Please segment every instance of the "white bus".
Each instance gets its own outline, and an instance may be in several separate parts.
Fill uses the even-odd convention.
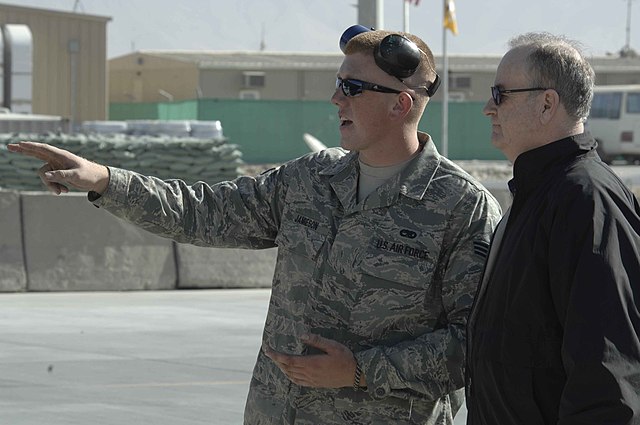
[[[598,152],[603,160],[608,163],[617,158],[624,159],[631,163],[640,161],[640,84],[638,85],[616,85],[595,87],[591,111],[586,123],[586,128],[598,142]]]

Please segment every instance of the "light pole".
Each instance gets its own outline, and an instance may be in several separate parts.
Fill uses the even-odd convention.
[[[631,38],[631,16],[632,4],[633,0],[627,0],[627,11],[626,34],[626,39],[625,44],[621,51],[621,56],[624,57],[631,56],[635,56],[635,51],[632,50],[630,42]]]
[[[631,18],[632,0],[627,0],[627,16],[626,35],[626,39],[625,50],[629,51],[630,47],[630,40],[631,22]]]

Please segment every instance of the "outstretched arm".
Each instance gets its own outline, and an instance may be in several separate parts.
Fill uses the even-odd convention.
[[[20,142],[15,144],[9,144],[7,147],[9,151],[40,159],[46,163],[38,170],[38,175],[49,190],[57,194],[67,193],[69,186],[85,191],[94,191],[101,194],[106,190],[109,182],[109,171],[107,167],[87,160],[72,153],[46,144],[34,142]]]

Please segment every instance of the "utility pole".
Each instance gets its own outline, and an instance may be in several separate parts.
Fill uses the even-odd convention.
[[[73,8],[73,13],[78,13],[76,12],[80,9],[82,9],[83,14],[85,12],[83,4],[82,5],[81,0],[75,0]]]
[[[631,47],[631,16],[632,4],[633,0],[627,0],[627,12],[626,33],[625,46],[621,49],[620,54],[621,57],[634,57],[638,55]]]
[[[407,33],[411,32],[410,31],[410,11],[409,13],[410,2],[406,0],[403,0],[403,31]]]
[[[627,0],[627,19],[626,32],[626,36],[625,51],[630,51],[631,48],[630,43],[631,21],[632,0]]]
[[[358,23],[366,27],[372,27],[376,29],[383,29],[384,27],[383,17],[384,9],[384,0],[358,0]]]

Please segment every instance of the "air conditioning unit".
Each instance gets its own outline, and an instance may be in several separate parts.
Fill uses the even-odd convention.
[[[455,90],[469,90],[471,87],[471,76],[467,75],[449,75],[449,88]]]
[[[241,90],[239,93],[239,99],[242,100],[260,100],[260,92],[256,90]]]
[[[265,86],[265,73],[256,71],[244,71],[243,74],[244,87],[249,88],[261,88]]]
[[[449,92],[448,94],[448,98],[449,102],[464,102],[465,100],[465,93],[461,92]]]

